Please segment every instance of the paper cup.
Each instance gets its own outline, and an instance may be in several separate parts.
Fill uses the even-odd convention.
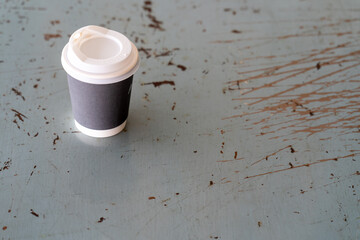
[[[83,133],[89,136],[96,137],[110,137],[122,131],[125,126],[128,114],[133,77],[139,66],[139,58],[138,51],[133,43],[120,33],[97,26],[86,26],[74,32],[62,52],[61,60],[63,67],[68,75],[68,82],[73,113],[76,127]]]

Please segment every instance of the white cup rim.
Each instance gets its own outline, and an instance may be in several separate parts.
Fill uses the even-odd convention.
[[[87,83],[96,84],[109,84],[118,82],[126,79],[134,74],[138,70],[140,61],[138,51],[135,45],[121,33],[101,27],[90,25],[79,29],[72,34],[68,42],[62,50],[61,61],[63,67],[69,75],[76,79]],[[93,46],[87,47],[84,51],[83,46],[91,44],[84,44],[92,40],[97,40],[97,45],[101,45],[101,41],[103,40],[104,44],[111,42],[117,51],[113,54],[111,49],[107,49],[107,53],[105,53],[105,57],[99,55],[99,59],[93,56],[102,52],[100,51],[95,51]],[[105,44],[103,47],[107,47]],[[110,54],[112,56],[106,56]]]

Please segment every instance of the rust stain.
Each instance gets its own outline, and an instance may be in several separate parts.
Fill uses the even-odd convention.
[[[271,174],[276,173],[282,172],[284,171],[296,169],[296,168],[309,167],[312,165],[313,165],[325,162],[332,161],[337,161],[340,159],[342,159],[354,156],[358,154],[352,154],[344,156],[333,158],[323,159],[319,160],[309,163],[298,165],[287,168],[271,171],[254,175],[248,176],[247,175],[244,179],[254,178],[257,177]]]

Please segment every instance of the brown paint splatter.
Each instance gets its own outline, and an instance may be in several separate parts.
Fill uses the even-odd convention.
[[[147,16],[152,23],[148,24],[148,27],[153,28],[156,30],[163,31],[164,31],[166,30],[162,27],[163,21],[159,21],[154,15],[148,14],[147,15]]]
[[[172,66],[175,65],[175,66],[183,71],[184,71],[188,68],[180,64],[174,64],[171,59],[168,63],[168,66]]]
[[[171,110],[174,111],[176,104],[176,102],[174,102],[172,106]]]
[[[169,50],[166,51],[158,54],[154,54],[156,58],[157,57],[169,56],[172,52]]]
[[[24,122],[24,118],[28,119],[27,118],[24,114],[23,114],[14,109],[11,109],[11,111],[15,112],[15,115],[14,116],[18,118],[20,121]]]
[[[3,226],[2,229],[4,232],[7,228],[7,226]]]
[[[188,68],[183,65],[179,64],[177,65],[176,66],[183,71],[184,71]]]
[[[48,41],[51,39],[56,38],[60,38],[63,36],[59,34],[44,34],[44,38],[47,42]]]
[[[173,52],[179,50],[179,48],[174,48],[171,50],[169,50],[165,48],[166,49],[161,50],[164,52],[156,53],[156,51],[154,52],[154,56],[155,58],[159,57],[163,57],[172,55]]]
[[[61,139],[60,138],[57,134],[55,139],[53,139],[53,145],[56,145],[56,142]]]
[[[146,58],[150,58],[151,56],[151,52],[150,54],[151,48],[145,48],[142,47],[138,48],[139,53],[140,52],[144,52],[146,56]]]
[[[149,199],[147,200],[153,200],[157,198],[153,196],[151,196],[147,198]]]
[[[262,226],[262,222],[260,221],[258,221],[258,227],[261,227]]]
[[[143,99],[147,101],[147,102],[151,102],[149,98],[149,97],[148,93],[144,93],[144,95]]]
[[[153,28],[156,30],[162,31],[166,31],[165,30],[162,25],[163,23],[164,22],[159,20],[153,15],[152,14],[152,2],[150,1],[145,1],[143,6],[142,7],[145,12],[147,12],[147,17],[150,21],[152,23],[148,24],[148,27]]]
[[[33,84],[33,88],[36,88],[34,89],[38,88],[38,84],[35,84],[34,86]]]
[[[8,159],[9,160],[4,162],[2,167],[0,167],[0,172],[4,170],[10,169],[9,168],[12,163],[12,161],[9,157]]]
[[[145,1],[144,4],[143,9],[148,12],[151,13],[152,11],[152,7],[151,9],[152,2],[150,1]]]
[[[235,151],[234,155],[234,159],[237,159],[237,151]]]
[[[18,96],[20,96],[23,100],[23,101],[27,100],[25,98],[20,91],[14,88],[10,89]]]
[[[39,217],[39,214],[33,211],[35,210],[31,209],[30,208],[30,213],[36,217]]]
[[[140,85],[153,85],[155,87],[160,87],[162,85],[168,85],[175,86],[175,82],[173,81],[167,80],[163,80],[165,81],[153,82],[143,83]]]
[[[316,65],[317,70],[319,70],[321,67],[321,65],[319,61]]]
[[[209,186],[211,186],[215,184],[213,183],[215,182],[211,181],[209,182]]]
[[[237,34],[239,34],[243,32],[239,30],[238,30],[233,30],[230,32]]]
[[[107,219],[103,217],[99,217],[101,218],[96,222],[101,223],[105,220]]]
[[[49,22],[51,23],[51,25],[61,24],[60,23],[60,21],[58,20],[53,20]]]
[[[18,129],[20,129],[20,125],[18,123],[16,119],[14,119],[13,122],[14,123],[16,124]]]
[[[292,146],[290,144],[290,149],[291,153],[295,153],[296,152]]]

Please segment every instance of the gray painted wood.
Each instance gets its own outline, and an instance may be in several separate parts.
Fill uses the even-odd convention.
[[[31,1],[3,1],[0,6],[0,119],[0,233],[1,239],[314,239],[358,239],[360,235],[359,185],[360,181],[359,148],[360,2],[356,0],[277,1],[153,1],[151,5],[141,1]],[[78,133],[74,126],[65,72],[61,67],[60,54],[69,34],[87,24],[101,25],[125,33],[139,47],[142,60],[140,69],[135,76],[128,123],[125,132],[109,139],[93,139]],[[167,84],[155,87],[151,82],[174,81],[175,87]]]

